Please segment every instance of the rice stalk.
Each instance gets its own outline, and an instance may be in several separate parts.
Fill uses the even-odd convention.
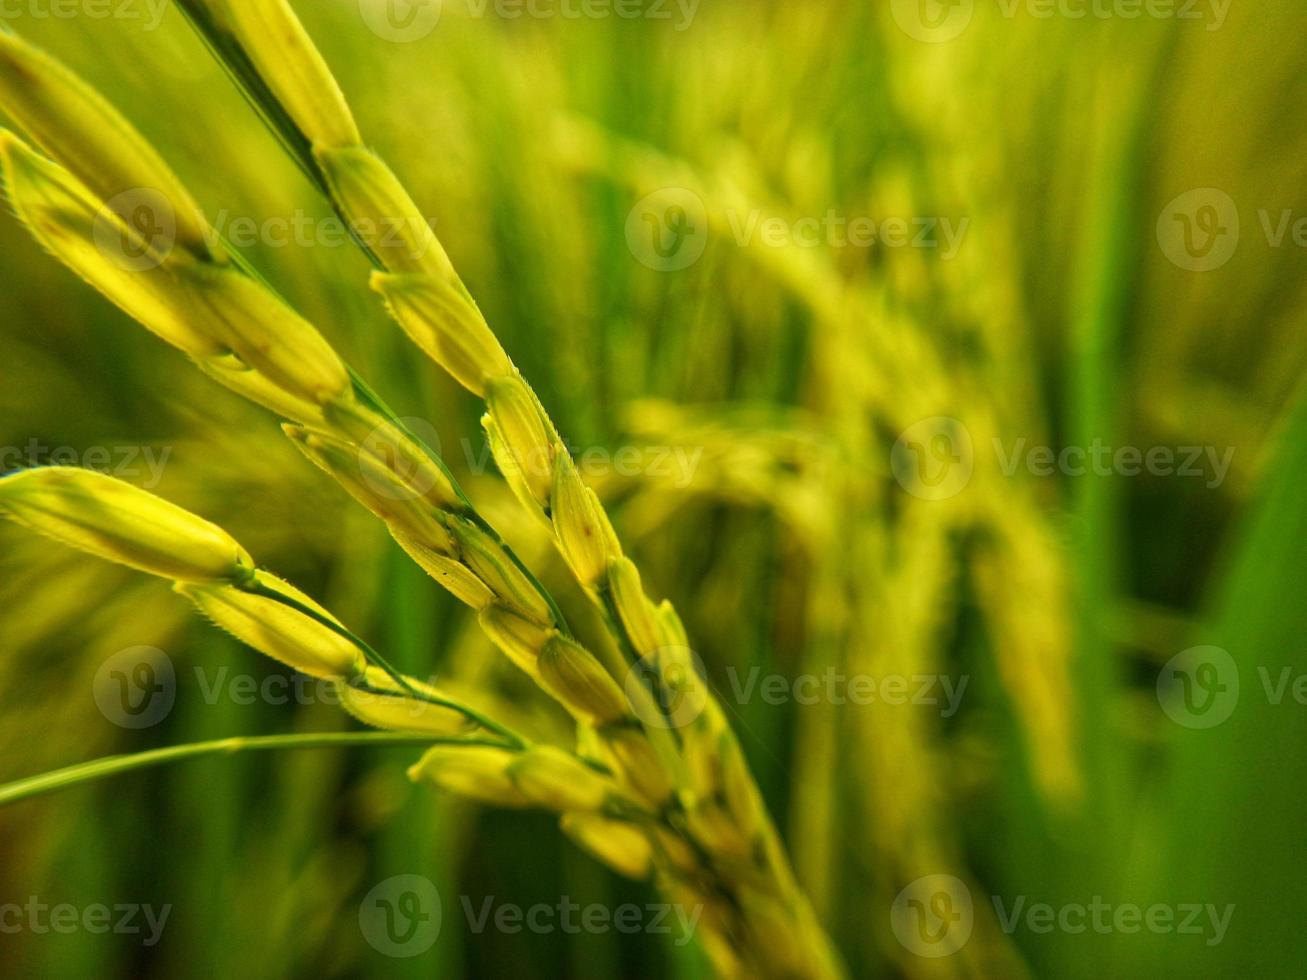
[[[365,145],[334,146],[332,135],[355,126],[335,84],[323,84],[315,105],[310,80],[323,70],[320,56],[303,55],[299,40],[290,52],[280,49],[275,35],[247,22],[233,25],[224,43],[234,40],[267,92],[294,91],[294,100],[278,99],[282,114],[311,145],[311,162],[337,211],[351,228],[386,228],[395,233],[388,249],[368,248],[379,269],[370,280],[402,328],[426,354],[488,407],[483,423],[495,462],[521,502],[551,528],[559,551],[627,657],[647,663],[662,703],[674,695],[678,679],[694,673],[684,629],[671,603],[654,604],[644,592],[636,568],[626,557],[599,498],[584,482],[546,410],[494,335],[430,228],[415,217],[421,213],[388,166]],[[817,976],[836,969],[829,944],[794,881],[778,837],[717,705],[703,715],[704,723],[686,726],[669,739],[658,724],[644,738],[612,725],[622,717],[620,691],[593,658],[557,638],[534,645],[547,689],[592,723],[627,775],[658,806],[672,798],[672,781],[683,780],[675,753],[716,756],[717,770],[698,786],[687,785],[679,800],[690,824],[731,823],[740,843],[761,857],[748,877],[764,876],[763,890],[747,880],[732,883],[732,903],[740,910],[751,942],[784,955],[762,957],[769,969],[802,973],[800,949],[815,951],[808,968]],[[636,714],[645,719],[661,709],[642,685],[625,685]],[[749,903],[793,910],[774,923],[750,922]],[[295,19],[288,3],[276,2],[280,18]],[[627,664],[616,665],[624,679],[630,676]],[[733,779],[741,787],[733,795],[727,788]]]
[[[792,878],[783,849],[719,707],[707,696],[697,721],[676,733],[644,721],[658,704],[641,686],[618,687],[614,672],[572,639],[555,603],[473,508],[440,461],[410,436],[317,332],[200,224],[205,246],[154,252],[80,165],[103,154],[125,171],[151,174],[166,208],[188,212],[184,190],[121,117],[78,80],[19,41],[6,46],[26,59],[7,81],[35,70],[58,97],[51,105],[90,104],[130,138],[106,146],[77,139],[84,119],[40,105],[17,117],[68,170],[44,160],[11,135],[2,144],[9,197],[42,245],[223,384],[292,420],[286,431],[302,450],[382,520],[408,554],[460,599],[479,608],[486,634],[579,720],[582,756],[539,755],[492,720],[429,692],[393,670],[366,643],[266,573],[244,569],[233,581],[188,592],[216,621],[272,655],[340,677],[373,693],[448,708],[508,740],[507,748],[435,748],[411,775],[489,802],[591,812],[598,798],[616,801],[603,819],[638,821],[660,883],[668,895],[706,905],[704,944],[722,974],[838,975],[834,954]],[[585,484],[538,400],[513,367],[429,231],[405,238],[397,252],[361,240],[383,271],[374,281],[413,338],[470,390],[487,398],[487,425],[497,461],[516,493],[550,524],[561,552],[628,655],[651,663],[658,686],[693,668],[676,611],[648,600],[594,493]],[[417,214],[397,180],[370,151],[341,141],[352,134],[336,92],[313,90],[322,65],[299,42],[283,52],[241,15],[210,21],[233,33],[215,39],[215,52],[262,37],[236,78],[270,76],[268,119],[292,118],[312,149],[314,164],[343,214],[353,219]],[[322,662],[299,658],[294,630],[268,622],[269,608],[250,597],[273,602],[280,617],[288,611],[356,645],[365,660]],[[103,224],[152,259],[141,276],[118,276],[94,237]],[[563,828],[603,857],[593,820],[572,820]],[[628,846],[609,863],[627,872],[642,866]],[[288,7],[270,17],[294,20]],[[8,85],[5,102],[22,100]]]

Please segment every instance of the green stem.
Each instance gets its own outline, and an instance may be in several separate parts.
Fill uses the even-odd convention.
[[[255,578],[236,586],[245,592],[273,600],[297,611],[346,639],[360,649],[369,661],[380,667],[412,699],[457,711],[483,728],[509,740],[517,748],[525,748],[529,743],[525,738],[468,706],[415,689],[411,679],[399,672],[374,648],[355,633],[309,606]],[[375,694],[390,694],[363,684],[354,685]]]
[[[334,200],[327,181],[313,153],[312,144],[263,79],[238,40],[220,28],[196,0],[181,0],[180,6],[189,23],[245,99],[310,183],[330,202],[356,244],[376,269],[384,270],[384,265]]]
[[[194,0],[179,0],[179,7],[190,25],[247,101],[307,179],[316,186],[322,187],[322,182],[307,139],[281,104],[272,94],[236,39],[219,27],[201,2]]]
[[[183,0],[180,6],[188,21],[243,95],[296,164],[331,205],[374,268],[385,271],[385,265],[356,232],[353,223],[331,190],[312,151],[311,145],[250,62],[238,42],[223,32],[194,0]],[[570,639],[573,635],[556,601],[526,565],[479,514],[438,455],[404,425],[394,413],[355,371],[350,368],[350,375],[356,392],[417,444],[449,480],[457,496],[467,508],[470,518],[502,545],[509,558],[534,587],[554,615],[558,630]],[[230,250],[241,267],[271,288],[235,250]]]
[[[348,369],[356,396],[366,405],[383,416],[402,433],[414,442],[445,477],[462,507],[461,515],[472,522],[502,548],[506,556],[525,577],[550,610],[556,628],[566,637],[573,638],[573,634],[561,609],[553,597],[530,569],[505,541],[499,533],[478,511],[441,457],[405,424],[383,400],[353,369]]]
[[[530,747],[530,741],[513,730],[466,705],[426,692],[410,690],[413,698],[419,701],[450,709],[462,714],[481,727],[498,735],[511,743],[510,747],[521,750]],[[349,681],[351,687],[376,696],[405,698],[410,695],[401,695],[375,687],[361,680]]]
[[[574,636],[563,613],[553,597],[532,571],[503,539],[496,529],[477,512],[473,510],[466,516],[501,547],[506,555],[538,593],[549,609],[554,619],[554,627],[563,635],[571,640]]]
[[[273,600],[307,616],[326,628],[349,641],[365,654],[368,661],[381,668],[404,690],[414,697],[420,699],[418,692],[412,687],[409,679],[400,673],[374,648],[351,630],[291,596],[267,585],[256,576],[235,586],[245,592]]]
[[[489,740],[448,738],[381,732],[340,732],[271,736],[235,737],[169,747],[127,755],[110,756],[0,785],[0,806],[64,789],[76,785],[100,780],[121,773],[203,756],[280,749],[319,748],[377,745],[420,745],[443,744],[466,745],[499,745]]]

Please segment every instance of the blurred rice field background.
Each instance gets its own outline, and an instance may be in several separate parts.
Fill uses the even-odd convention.
[[[789,846],[797,874],[855,977],[1296,977],[1305,952],[1302,810],[1307,798],[1303,572],[1307,562],[1304,252],[1307,13],[1291,0],[1155,6],[997,3],[742,3],[600,5],[445,2],[433,30],[403,44],[377,30],[382,0],[296,2],[376,147],[408,184],[485,313],[573,446],[654,592],[675,602]],[[484,810],[407,782],[414,749],[365,749],[218,758],[127,776],[0,810],[0,902],[170,906],[162,937],[35,929],[0,916],[0,974],[7,976],[328,976],[701,977],[709,968],[694,943],[645,931],[474,928],[482,904],[645,905],[655,893],[611,875],[558,834],[549,816]],[[51,260],[8,213],[0,217],[0,467],[65,461],[109,470],[212,519],[416,674],[471,689],[539,732],[567,723],[534,707],[465,611],[406,560],[379,525],[301,459],[269,416],[220,389]],[[423,434],[582,624],[588,614],[541,532],[520,514],[489,459],[473,401],[420,357],[368,291],[366,262],[171,5],[126,4],[141,16],[55,16],[38,0],[0,4],[8,26],[67,61],[125,111],[192,188],[210,219]],[[0,525],[0,782],[103,755],[216,737],[354,728],[343,711],[266,679],[290,675],[200,622],[166,586],[55,546]],[[359,901],[378,883],[400,873],[428,877],[444,899],[439,938],[421,957],[386,957],[359,928]],[[119,650],[157,646],[177,665],[175,704],[156,725],[124,729],[96,707],[96,671]],[[1097,446],[1109,465],[1041,464],[1034,453]]]

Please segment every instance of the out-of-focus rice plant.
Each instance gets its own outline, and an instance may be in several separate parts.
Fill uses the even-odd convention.
[[[1302,660],[1307,423],[1300,379],[1307,355],[1295,221],[1302,215],[1303,12],[1289,0],[1188,6],[1194,17],[1123,15],[1130,7],[962,2],[968,25],[923,39],[911,4],[705,3],[649,17],[504,15],[500,5],[445,0],[435,29],[410,44],[377,33],[379,0],[295,4],[377,147],[407,183],[495,329],[579,453],[606,462],[587,470],[652,588],[680,608],[815,906],[854,976],[1292,976],[1304,952],[1295,924],[1307,887],[1297,869],[1305,708],[1293,695]],[[649,932],[476,929],[481,903],[617,905],[655,901],[653,891],[609,875],[536,816],[481,810],[408,784],[411,749],[368,749],[204,760],[84,787],[0,810],[0,972],[15,976],[702,976],[709,968],[695,947]],[[109,470],[208,517],[394,655],[401,669],[486,695],[512,713],[524,690],[463,612],[288,446],[272,420],[196,373],[42,252],[8,216],[0,220],[0,466],[67,461]],[[471,401],[417,355],[366,290],[367,264],[174,9],[150,17],[44,16],[34,0],[3,8],[7,24],[65,60],[121,106],[195,191],[206,214],[291,301],[442,451],[461,482],[582,621],[583,601],[496,476]],[[315,698],[236,696],[233,677],[266,686],[278,669],[194,621],[169,590],[2,527],[0,545],[0,783],[97,756],[228,735],[345,729],[347,716]],[[444,898],[440,935],[422,957],[386,957],[359,927],[359,904],[375,885],[400,873],[426,876]],[[97,671],[120,650],[156,646],[177,666],[175,705],[157,725],[124,729],[96,705]],[[7,927],[4,906],[139,903],[172,909],[161,939]],[[647,196],[681,205],[698,259],[669,270],[641,236],[675,230],[641,222]],[[1098,446],[1139,450],[1135,469],[1033,465],[1028,451]],[[1238,244],[1225,263],[1201,268],[1224,236]],[[1153,448],[1176,451],[1171,473],[1143,462]],[[865,218],[878,222],[875,243],[850,241]],[[546,713],[524,723],[566,731],[566,720]],[[1173,472],[1197,448],[1199,474]]]

